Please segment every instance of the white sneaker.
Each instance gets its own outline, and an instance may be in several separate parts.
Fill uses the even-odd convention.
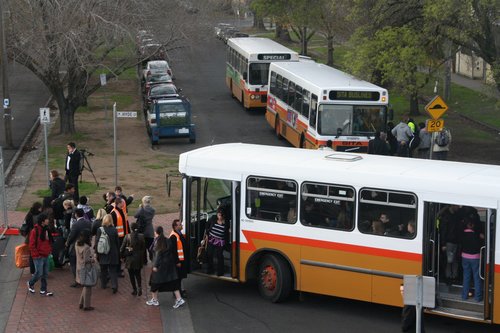
[[[159,301],[157,300],[152,298],[152,299],[147,301],[146,304],[150,306],[159,306]]]
[[[185,304],[185,300],[181,298],[178,300],[176,300],[175,304],[173,306],[174,309],[176,309],[184,304]]]
[[[34,287],[31,286],[28,280],[27,284],[28,290],[30,293],[35,293],[35,291]]]

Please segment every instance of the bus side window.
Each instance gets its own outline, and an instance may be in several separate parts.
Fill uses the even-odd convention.
[[[302,224],[308,226],[348,231],[353,231],[353,216],[355,200],[354,195],[354,189],[346,186],[328,184],[310,183],[304,182],[301,188],[301,199],[300,220]]]
[[[316,129],[317,108],[318,101],[318,97],[314,94],[312,94],[311,97],[311,109],[309,121],[309,125],[314,129]]]
[[[283,87],[282,82],[282,76],[278,74],[276,77],[276,92],[275,96],[280,99],[281,99],[282,91]]]
[[[362,189],[360,193],[360,201],[359,206],[358,221],[371,221],[370,229],[366,227],[365,222],[358,222],[358,228],[360,232],[399,238],[415,238],[415,233],[409,235],[408,228],[408,224],[412,221],[417,221],[417,199],[415,195],[411,193],[396,192],[384,190]]]
[[[276,84],[277,86],[276,78],[276,74],[275,72],[271,72],[270,80],[270,84],[269,89],[272,94],[276,95]]]
[[[297,199],[297,184],[291,180],[274,179],[259,177],[249,177],[247,180],[247,194],[246,213],[248,217],[265,221],[285,223],[295,223],[296,219],[292,219],[293,213],[290,212],[290,208],[295,206]]]
[[[303,92],[303,99],[302,103],[301,114],[307,119],[309,118],[309,114],[310,98],[310,93],[308,90],[304,89]]]
[[[302,98],[302,87],[301,87],[297,85],[295,89],[296,93],[295,94],[295,101],[292,107],[298,112],[301,113],[301,109],[303,101]]]
[[[288,104],[292,106],[294,106],[293,105],[295,101],[295,84],[294,82],[290,82],[289,84],[288,95]]]
[[[288,104],[288,92],[289,80],[285,78],[283,78],[283,84],[282,95],[281,97],[282,101]]]

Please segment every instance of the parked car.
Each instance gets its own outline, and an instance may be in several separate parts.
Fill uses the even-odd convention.
[[[148,61],[143,71],[143,77],[142,79],[143,83],[146,82],[149,76],[159,74],[166,74],[170,76],[171,77],[173,77],[171,68],[166,60],[154,60],[152,61]]]
[[[171,76],[167,74],[153,74],[149,76],[148,76],[145,81],[143,87],[143,95],[147,95],[151,87],[158,84],[168,83],[172,83],[173,82]]]
[[[150,89],[145,97],[144,104],[144,109],[148,109],[153,101],[160,99],[173,98],[179,98],[181,90],[176,88],[175,84],[169,83],[165,84],[159,84],[155,85]]]
[[[220,38],[220,34],[223,28],[227,28],[232,26],[228,23],[219,23],[214,27],[215,33],[216,38]]]
[[[160,138],[185,137],[189,138],[190,143],[196,143],[195,125],[191,123],[191,106],[189,101],[185,98],[173,98],[171,99],[163,99],[155,100],[149,107],[147,111],[147,129],[151,139],[152,145],[158,145]]]
[[[227,32],[228,31],[237,30],[234,26],[230,25],[226,26],[224,26],[220,28],[220,31],[217,37],[222,40],[223,40],[225,35]]]
[[[149,61],[158,60],[163,60],[167,59],[167,53],[163,45],[159,43],[155,42],[148,42],[145,44],[140,46],[139,49],[139,58],[142,62],[143,65]]]
[[[224,43],[228,43],[227,42],[228,39],[233,37],[234,35],[235,34],[240,32],[235,28],[231,28],[224,31],[222,35],[222,41],[223,39]]]

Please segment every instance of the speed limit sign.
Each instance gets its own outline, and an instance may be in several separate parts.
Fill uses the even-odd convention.
[[[426,128],[428,132],[439,132],[443,130],[444,126],[444,121],[443,119],[439,119],[433,120],[435,119],[429,119],[427,122],[427,126]]]

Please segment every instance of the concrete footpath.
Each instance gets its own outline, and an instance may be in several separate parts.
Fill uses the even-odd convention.
[[[189,309],[189,298],[185,306],[175,310],[172,307],[174,301],[171,293],[160,293],[160,307],[148,306],[145,303],[149,295],[147,283],[150,273],[150,264],[144,269],[142,274],[143,280],[142,285],[143,295],[139,297],[131,295],[132,289],[127,275],[119,280],[118,292],[114,295],[109,287],[104,290],[97,286],[92,289],[92,305],[95,311],[85,312],[78,308],[81,289],[69,287],[73,280],[69,265],[49,273],[48,284],[48,289],[54,293],[54,297],[47,297],[39,294],[40,282],[35,285],[36,293],[32,294],[28,292],[26,284],[30,277],[29,268],[21,269],[16,268],[14,259],[15,247],[25,240],[20,236],[8,236],[0,242],[0,328],[0,332],[12,333],[21,332],[92,332],[194,332]],[[155,217],[154,224],[163,226],[168,234],[170,231],[170,223],[178,214],[163,214]],[[22,223],[25,213],[21,212],[9,212],[9,220],[13,226],[18,226]]]

